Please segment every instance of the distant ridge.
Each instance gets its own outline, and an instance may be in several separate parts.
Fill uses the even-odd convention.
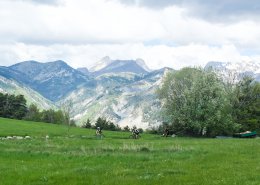
[[[22,78],[13,75],[12,78],[23,83],[27,85],[33,89],[39,92],[45,97],[52,101],[56,101],[62,98],[68,93],[73,90],[79,85],[89,82],[89,77],[74,69],[68,65],[68,64],[61,60],[59,60],[52,62],[42,63],[35,61],[27,61],[15,64],[7,68],[14,71],[12,72],[17,72],[21,75],[22,73]]]
[[[260,62],[252,61],[245,61],[233,63],[229,62],[225,62],[211,61],[206,64],[205,69],[211,69],[215,71],[225,79],[229,81],[233,79],[230,78],[232,78],[236,81],[240,80],[242,77],[246,76],[250,76],[254,78],[255,78],[256,81],[260,81]]]
[[[162,84],[163,79],[168,72],[174,70],[167,67],[152,71],[147,67],[142,59],[132,60],[113,60],[108,57],[105,57],[90,69],[84,68],[75,69],[71,67],[65,62],[60,60],[51,62],[43,63],[35,61],[25,61],[8,67],[0,66],[0,76],[2,80],[0,87],[1,91],[6,92],[23,92],[27,94],[27,99],[30,94],[35,94],[30,101],[37,101],[40,93],[43,97],[39,99],[40,104],[53,104],[60,105],[64,103],[72,103],[71,108],[71,116],[80,124],[84,123],[87,119],[94,121],[99,117],[104,117],[122,126],[135,126],[145,128],[161,123],[163,119],[160,114],[161,104],[155,92],[158,87]],[[209,62],[204,69],[214,69],[219,75],[228,80],[231,74],[236,74],[240,79],[242,75],[249,74],[256,78],[260,82],[260,62],[244,61],[240,63],[220,62]]]
[[[101,75],[106,73],[110,73],[129,72],[139,74],[145,74],[151,71],[146,65],[144,61],[142,59],[132,60],[112,60],[107,56],[98,61],[94,66],[91,67],[89,71],[96,76]]]

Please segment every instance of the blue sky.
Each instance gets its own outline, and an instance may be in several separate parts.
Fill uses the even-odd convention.
[[[166,66],[178,69],[185,66],[203,66],[209,61],[237,62],[246,61],[260,61],[260,27],[259,23],[260,17],[260,3],[256,0],[247,1],[243,0],[159,0],[52,0],[0,0],[0,65],[9,65],[26,60],[37,60],[41,62],[51,61],[60,59],[65,61],[74,67],[89,67],[106,55],[114,59],[130,59],[143,58],[150,68],[155,69]]]

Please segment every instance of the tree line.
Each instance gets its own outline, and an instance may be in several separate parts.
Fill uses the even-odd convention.
[[[70,119],[70,111],[65,107],[61,110],[47,109],[49,110],[41,110],[34,104],[27,106],[26,101],[23,95],[18,95],[6,94],[0,93],[0,117],[15,119],[22,119],[30,121],[43,122],[57,124],[65,124],[71,126],[76,126],[74,121]],[[120,128],[118,124],[114,124],[114,123],[104,118],[99,117],[94,124],[90,123],[90,119],[83,123],[82,128],[89,128],[96,129],[98,126],[104,130],[119,131],[130,131],[136,128],[135,126],[132,128],[125,126],[124,128]],[[138,129],[142,132],[142,128]]]
[[[40,111],[38,107],[36,105],[32,104],[28,107],[26,103],[26,100],[23,95],[19,95],[7,94],[0,93],[0,117],[2,117],[14,119],[22,119],[30,121],[39,121],[49,123],[57,124],[70,123],[70,125],[74,125],[76,124],[72,121],[70,119],[64,111],[51,109],[45,110]]]
[[[236,132],[251,130],[260,130],[260,83],[255,81],[252,77],[246,76],[237,82],[223,79],[211,70],[205,70],[197,68],[183,68],[182,70],[175,72],[169,72],[164,80],[162,85],[157,92],[163,104],[163,109],[162,113],[164,118],[165,127],[168,126],[174,133],[181,135],[213,137],[219,135],[231,135]]]
[[[24,118],[24,119],[30,121],[43,122],[57,124],[69,124],[69,126],[75,126],[75,122],[72,120],[70,118],[65,111],[60,110],[56,110],[52,109],[44,110],[40,111],[38,107],[36,105],[32,104],[28,107],[25,117]]]
[[[82,128],[88,128],[97,129],[95,128],[99,127],[104,130],[117,131],[123,131],[128,132],[132,130],[138,128],[135,126],[134,125],[131,129],[128,125],[122,128],[117,124],[115,124],[111,121],[106,119],[107,118],[99,117],[95,122],[93,125],[90,120],[91,119],[87,119],[87,121],[83,123]],[[144,132],[142,128],[139,128],[140,133]]]

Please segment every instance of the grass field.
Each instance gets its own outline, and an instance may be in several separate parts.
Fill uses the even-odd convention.
[[[94,136],[95,130],[76,128],[71,128],[68,133],[68,127],[43,123],[20,121],[0,118],[0,137],[11,135],[16,135],[20,136],[29,135],[33,138],[30,140],[0,140],[0,185],[14,185],[27,184],[38,185],[45,184],[78,185],[82,184],[97,185],[125,185],[141,184],[154,185],[158,184],[162,185],[166,184],[187,185],[260,185],[260,139],[207,139],[185,138],[163,138],[159,136],[146,134],[142,134],[142,138],[138,140],[128,139],[129,133],[104,131],[104,139],[99,139]],[[45,139],[46,134],[50,136],[48,140]]]

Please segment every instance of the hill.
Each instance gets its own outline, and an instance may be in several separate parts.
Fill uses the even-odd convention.
[[[54,105],[54,103],[40,95],[39,93],[33,90],[25,85],[23,85],[16,81],[2,77],[1,75],[0,78],[0,92],[5,93],[18,95],[19,94],[24,95],[24,96],[27,101],[27,103],[28,105],[33,104],[37,105],[38,108],[42,110],[45,109],[54,109],[58,108]]]

